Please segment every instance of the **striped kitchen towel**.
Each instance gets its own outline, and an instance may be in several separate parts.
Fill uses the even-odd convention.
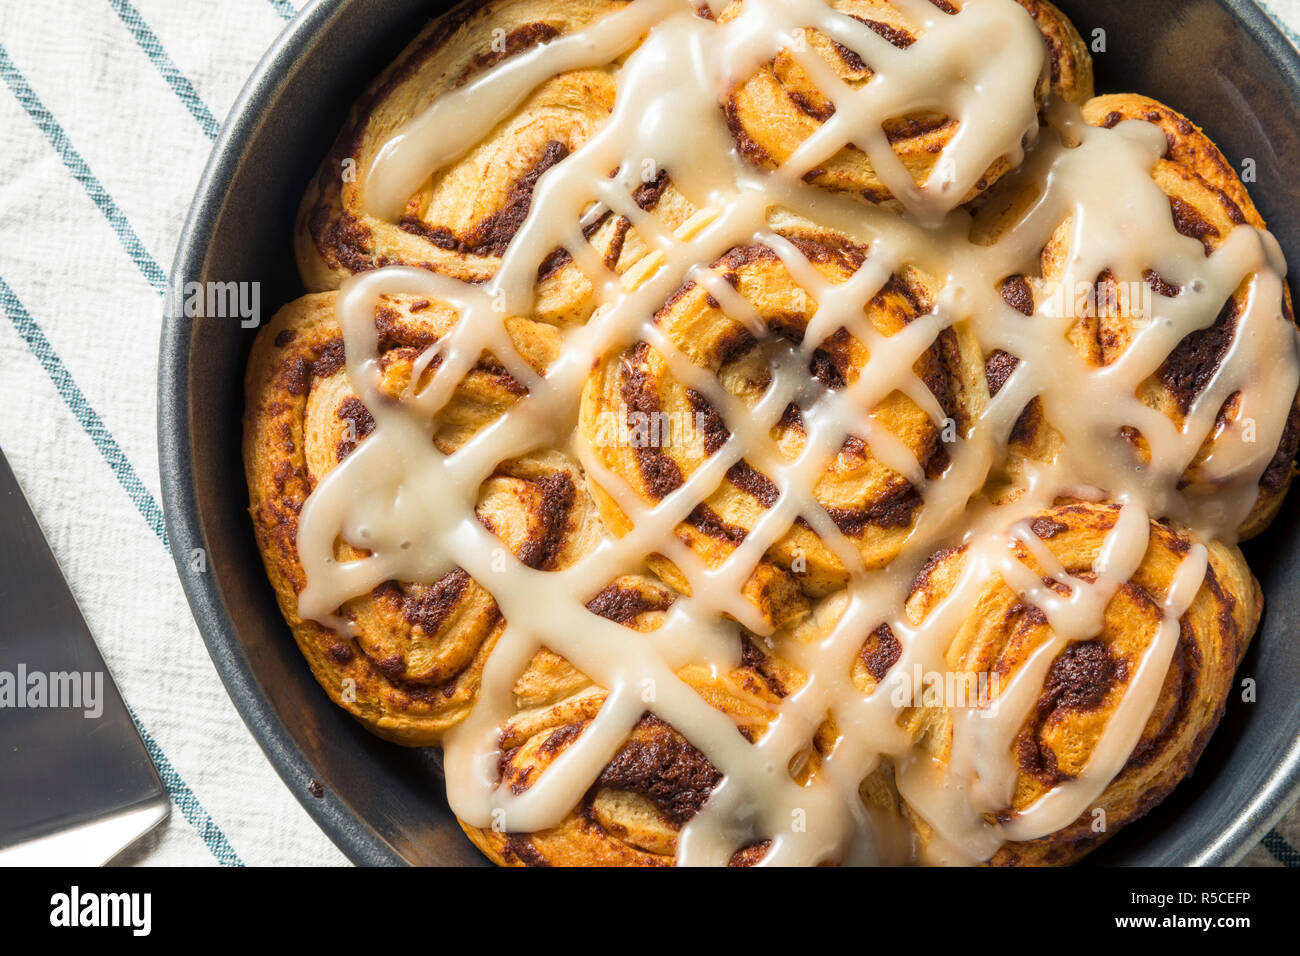
[[[258,58],[305,0],[45,0],[39,3],[6,3],[0,11],[0,121],[5,147],[0,184],[0,444],[24,488],[129,704],[175,805],[171,821],[128,857],[143,864],[343,864],[345,858],[315,826],[261,753],[227,697],[192,620],[172,564],[160,509],[156,440],[156,364],[165,279],[186,210],[219,127]],[[1294,812],[1248,856],[1249,863],[1300,866],[1300,813]],[[1300,0],[1273,0],[1272,10],[1281,23],[1300,27]]]

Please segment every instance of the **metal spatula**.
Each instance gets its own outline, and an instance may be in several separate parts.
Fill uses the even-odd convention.
[[[9,465],[0,452],[0,865],[102,865],[167,818],[171,806],[144,744]]]

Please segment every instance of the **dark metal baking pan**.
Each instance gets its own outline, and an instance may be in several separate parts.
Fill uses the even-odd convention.
[[[309,673],[278,611],[253,539],[239,449],[244,364],[254,333],[234,319],[168,317],[161,338],[159,393],[160,464],[169,535],[182,581],[206,644],[235,704],[282,777],[321,827],[358,864],[475,864],[483,861],[461,834],[446,805],[436,754],[400,748],[372,737],[324,696]],[[421,23],[450,5],[427,0],[317,0],[291,23],[258,65],[226,122],[198,189],[176,255],[172,285],[190,281],[259,281],[266,315],[300,293],[290,238],[297,202],[355,98],[401,49]],[[1195,118],[1235,163],[1253,158],[1257,173],[1252,194],[1293,263],[1300,262],[1300,196],[1293,162],[1300,153],[1300,54],[1251,0],[1060,0],[1086,39],[1104,29],[1105,52],[1095,53],[1098,92],[1143,92]],[[1246,549],[1268,600],[1265,620],[1239,675],[1257,680],[1257,702],[1245,703],[1236,695],[1194,774],[1146,819],[1127,828],[1091,859],[1096,863],[1142,865],[1228,864],[1236,861],[1275,823],[1300,785],[1300,603],[1293,598],[1300,578],[1300,493],[1295,493],[1270,531]],[[196,547],[206,550],[206,571],[194,571],[190,555]],[[308,789],[313,778],[324,787],[319,798]]]

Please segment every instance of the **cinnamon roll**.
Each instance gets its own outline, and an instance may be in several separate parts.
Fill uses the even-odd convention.
[[[510,832],[501,828],[463,826],[470,839],[492,859],[501,865],[546,866],[581,865],[657,866],[672,865],[680,829],[700,811],[723,776],[687,738],[651,712],[644,713],[580,802],[556,826],[533,832]],[[519,710],[500,731],[499,785],[519,796],[543,778],[567,749],[583,735],[606,701],[603,691],[577,682],[559,689],[544,673],[546,661],[534,661],[513,690]],[[753,638],[745,638],[740,664],[719,675],[699,666],[683,668],[677,676],[711,705],[729,718],[744,740],[759,740],[774,715],[791,676],[781,662],[765,655]],[[613,610],[624,626],[639,631],[654,630],[656,616],[674,599],[671,590],[644,580],[617,582],[596,597],[594,611],[607,617]],[[744,865],[748,855],[738,851],[731,864]]]
[[[836,112],[836,106],[788,47],[734,89],[726,102],[728,126],[747,160],[770,169],[783,163]],[[1035,0],[1018,0],[1031,14],[1047,45],[1050,67],[1041,76],[1035,93],[1040,104],[1049,93],[1071,102],[1083,102],[1092,96],[1092,63],[1086,47],[1072,24],[1052,4]],[[928,181],[945,148],[960,130],[960,121],[942,110],[931,108],[888,117],[882,133],[911,178],[920,185]],[[803,175],[806,180],[823,187],[856,193],[873,203],[896,204],[896,199],[864,151],[852,143]],[[892,46],[905,52],[923,32],[905,7],[882,0],[836,0],[831,4]],[[875,73],[862,55],[815,29],[798,35],[838,78],[853,88],[867,84]],[[997,157],[963,198],[975,199],[1015,165],[1011,156]],[[932,4],[946,15],[957,16],[964,5],[943,1]],[[738,0],[721,13],[724,22],[739,15],[744,4]]]
[[[563,35],[575,33],[628,4],[626,0],[567,0],[538,4],[530,0],[475,0],[430,23],[358,103],[304,196],[296,223],[295,248],[303,283],[312,291],[335,289],[347,276],[387,265],[416,265],[472,282],[493,276],[504,252],[526,218],[539,177],[588,141],[614,108],[616,64],[560,72],[531,90],[487,141],[475,145],[411,192],[394,221],[373,214],[366,198],[369,174],[391,133],[446,92],[461,89],[492,68]],[[591,281],[573,262],[571,252],[556,248],[538,268],[535,318],[560,324],[584,321],[593,307]],[[583,232],[602,261],[612,267],[638,259],[629,242],[627,218],[604,215],[583,226]],[[657,210],[671,229],[690,215],[682,198],[671,191],[667,175],[656,169],[635,196],[640,208]]]
[[[343,360],[344,344],[335,315],[335,292],[303,297],[282,309],[262,331],[248,369],[244,456],[254,528],[279,604],[319,682],[331,698],[384,738],[411,745],[432,744],[472,706],[482,666],[504,624],[490,592],[458,567],[444,570],[421,582],[387,580],[340,608],[339,628],[300,618],[297,604],[306,576],[297,554],[298,527],[303,505],[321,479],[346,460],[375,428],[375,418],[348,382]],[[478,491],[475,513],[521,561],[532,567],[560,568],[583,552],[592,535],[594,516],[579,473],[563,455],[557,453],[503,462]],[[447,333],[455,313],[444,304],[410,296],[389,298],[374,311],[375,328],[380,329],[384,393],[394,399],[410,393],[435,363],[420,364],[420,355]],[[489,355],[484,355],[458,384],[450,401],[438,411],[433,442],[450,454],[519,399],[520,384]],[[514,345],[541,371],[553,360],[559,345],[551,327],[523,319],[510,323]],[[340,562],[354,558],[363,551],[340,541],[334,557]]]
[[[978,701],[980,732],[998,723],[1010,748],[979,765],[982,785],[1009,799],[985,811],[990,820],[1031,835],[1048,793],[1064,794],[1082,810],[1041,838],[1008,840],[992,857],[991,865],[1069,864],[1154,807],[1191,770],[1221,718],[1236,668],[1260,619],[1261,594],[1239,550],[1214,541],[1207,546],[1207,563],[1191,601],[1170,627],[1167,604],[1195,541],[1184,531],[1151,520],[1145,549],[1134,571],[1113,586],[1098,629],[1089,629],[1085,639],[1063,640],[1061,626],[1001,575],[982,576],[966,614],[944,654],[950,671],[974,677],[975,688],[986,688]],[[1021,536],[1013,539],[1011,560],[1062,600],[1066,617],[1081,613],[1070,605],[1076,587],[1097,584],[1095,568],[1121,511],[1117,506],[1076,503],[1057,506],[1028,518]],[[918,577],[907,603],[907,617],[920,624],[953,589],[972,558],[968,547],[936,553]],[[954,762],[954,710],[917,707],[902,718],[921,745],[922,758],[949,770]],[[1139,714],[1120,711],[1127,694],[1149,673],[1162,653],[1167,661],[1154,698]],[[1127,729],[1137,741],[1124,749],[1116,776],[1091,787],[1089,777]],[[922,844],[942,841],[934,826],[918,815],[915,822]],[[975,735],[957,733],[956,748],[974,749]]]
[[[1261,593],[1236,543],[1268,525],[1290,485],[1300,433],[1300,351],[1282,255],[1229,161],[1192,121],[1140,95],[1094,97],[1089,51],[1062,13],[1042,0],[478,0],[432,21],[358,102],[302,201],[294,239],[306,295],[284,307],[256,339],[247,373],[244,456],[256,540],[292,635],[328,696],[384,739],[443,749],[448,798],[469,839],[500,865],[1070,864],[1159,803],[1192,769],[1220,718],[1261,613]]]
[[[870,359],[870,349],[844,325],[829,331],[799,368],[790,369],[789,346],[803,344],[819,304],[793,277],[774,249],[756,244],[736,247],[710,266],[713,283],[692,280],[674,291],[655,315],[656,328],[689,363],[691,373],[715,383],[733,406],[731,415],[722,415],[707,393],[675,378],[664,358],[645,340],[606,356],[584,387],[579,429],[601,467],[632,487],[646,504],[656,503],[677,489],[732,437],[726,420],[748,413],[769,392],[774,374],[798,374],[823,389],[842,390],[857,383]],[[817,504],[857,551],[865,568],[882,568],[893,559],[915,525],[923,501],[912,481],[874,456],[863,436],[848,434],[823,469],[812,491]],[[744,590],[770,626],[780,627],[808,614],[808,601],[844,586],[849,572],[806,520],[801,517],[769,548]],[[875,428],[886,430],[926,478],[939,478],[949,462],[941,431],[951,408],[953,345],[946,352],[935,342],[912,365],[925,393],[917,398],[892,390],[867,410]],[[719,487],[692,511],[674,533],[709,566],[723,563],[779,496],[779,489],[761,467],[743,457],[728,469]],[[887,339],[933,308],[938,282],[913,267],[892,275],[862,309],[871,332]],[[831,285],[843,285],[863,264],[869,252],[843,236],[789,221],[778,231]],[[793,461],[806,450],[806,434],[799,403],[791,401],[771,428],[767,453],[782,461]],[[620,535],[630,524],[615,502],[597,488],[596,498],[607,527]],[[652,566],[682,591],[690,589],[671,563],[656,555]],[[737,299],[724,308],[712,291],[720,279]],[[607,441],[612,426],[631,440]],[[918,400],[943,411],[938,421]]]
[[[1204,256],[1211,256],[1239,224],[1263,229],[1264,221],[1229,162],[1200,128],[1172,109],[1146,97],[1126,94],[1095,97],[1082,105],[1082,117],[1088,124],[1109,129],[1128,121],[1155,125],[1168,143],[1167,151],[1151,170],[1151,178],[1166,195],[1176,232],[1202,245]],[[1121,282],[1108,265],[1081,288],[1070,288],[1065,267],[1081,240],[1072,216],[1067,215],[1044,245],[1035,270],[1002,278],[1000,292],[1008,307],[1032,317],[1037,304],[1052,298],[1076,314],[1068,336],[1081,359],[1094,368],[1110,367],[1124,355],[1138,329],[1151,322],[1158,299],[1175,299],[1187,290],[1148,266],[1139,282]],[[1251,427],[1236,390],[1212,396],[1210,387],[1235,339],[1236,323],[1254,289],[1257,274],[1247,274],[1209,324],[1185,335],[1137,389],[1141,401],[1182,429],[1188,427],[1192,412],[1205,396],[1218,403],[1212,412],[1213,426],[1178,479],[1178,487],[1194,497],[1212,499],[1225,480],[1205,467],[1222,447],[1252,441],[1241,433]],[[1300,395],[1293,395],[1281,434],[1258,481],[1254,501],[1237,530],[1242,539],[1258,535],[1274,517],[1289,487],[1300,440]],[[1047,459],[1057,454],[1062,438],[1037,400],[1027,406],[1012,435],[1009,467],[1014,471],[1025,456]],[[1008,212],[1028,201],[1023,191],[1013,190],[984,209],[985,221],[977,221],[976,241],[992,242],[1008,224]],[[1018,357],[998,349],[986,356],[984,377],[988,393],[994,396],[1018,362]],[[1151,446],[1139,428],[1127,425],[1122,433],[1136,460],[1151,467]],[[1282,285],[1280,309],[1286,322],[1294,324],[1290,290]],[[972,402],[978,406],[983,388],[971,388]]]

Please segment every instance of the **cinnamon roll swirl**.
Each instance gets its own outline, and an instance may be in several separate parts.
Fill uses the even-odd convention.
[[[678,731],[651,712],[644,713],[578,805],[555,827],[533,832],[510,832],[500,828],[463,826],[469,838],[496,863],[512,866],[671,866],[681,828],[698,814],[723,776],[705,755]],[[554,770],[554,763],[583,735],[606,701],[605,693],[580,679],[562,687],[545,672],[545,663],[535,660],[513,689],[519,711],[500,731],[499,785],[520,796]],[[793,676],[784,664],[760,650],[755,638],[745,638],[740,664],[719,675],[699,666],[684,667],[677,676],[733,722],[746,741],[761,738]],[[595,612],[643,633],[656,629],[658,616],[673,602],[673,592],[648,578],[616,581],[589,605]],[[731,865],[742,865],[762,847],[736,853]]]
[[[788,47],[734,89],[726,103],[728,126],[746,159],[770,169],[783,163],[834,114],[837,108],[808,68]],[[1081,103],[1093,95],[1091,57],[1074,27],[1052,4],[1038,0],[1017,0],[1031,13],[1048,49],[1049,69],[1041,75],[1036,93],[1040,104],[1049,93],[1068,101]],[[961,122],[941,110],[929,109],[888,117],[883,127],[888,144],[914,182],[927,183],[943,151],[957,133]],[[804,175],[806,180],[823,187],[854,193],[873,203],[897,205],[896,199],[863,150],[852,143]],[[905,7],[882,0],[836,0],[833,5],[895,48],[906,51],[923,32]],[[815,29],[798,36],[837,77],[853,89],[868,84],[875,73],[863,56]],[[975,199],[1015,166],[1012,156],[997,157],[963,199]],[[930,0],[945,15],[958,16],[964,4]],[[738,0],[721,13],[723,22],[739,15],[744,2]]]
[[[768,391],[774,374],[790,374],[789,347],[803,344],[818,305],[772,248],[756,244],[733,248],[709,267],[715,282],[691,281],[674,291],[654,317],[658,330],[688,363],[677,367],[718,385],[712,392],[729,403],[732,416],[747,415]],[[601,466],[650,506],[677,490],[731,438],[727,418],[703,390],[675,377],[671,367],[649,342],[642,341],[605,357],[585,385],[578,429]],[[888,565],[913,529],[923,503],[914,483],[874,455],[863,435],[848,434],[813,486],[814,499],[870,570]],[[886,433],[924,478],[937,479],[949,464],[941,429],[954,407],[956,342],[945,351],[936,341],[912,366],[925,392],[914,398],[897,389],[881,396],[862,421]],[[767,552],[744,588],[768,625],[779,628],[808,614],[810,600],[844,586],[849,570],[802,516]],[[674,533],[710,567],[724,562],[779,496],[779,489],[760,465],[743,458],[729,468],[718,488],[694,509]],[[861,308],[873,334],[888,338],[931,309],[939,284],[918,269],[900,268]],[[865,342],[842,325],[826,333],[805,363],[792,370],[816,389],[843,390],[857,383],[871,355]],[[777,235],[797,249],[828,283],[840,286],[861,268],[869,252],[845,237],[798,222],[786,222]],[[789,403],[770,433],[768,454],[789,462],[805,452],[806,434],[799,402]],[[606,525],[618,535],[631,523],[597,481],[594,492]],[[651,564],[674,586],[689,593],[689,586],[670,562],[656,555]],[[710,289],[736,296],[725,307]],[[628,441],[610,441],[610,434],[627,434]]]
[[[1300,351],[1281,254],[1229,162],[1191,120],[1139,95],[1093,97],[1089,51],[1060,11],[1040,0],[477,0],[430,23],[362,98],[304,196],[294,238],[306,294],[258,334],[247,373],[244,453],[254,531],[284,616],[325,693],[378,735],[404,745],[443,747],[449,801],[473,843],[501,865],[1069,864],[1148,811],[1190,772],[1218,722],[1261,612],[1261,594],[1235,542],[1264,528],[1286,494],[1300,437]]]
[[[319,682],[334,700],[384,738],[411,745],[431,745],[472,706],[483,664],[504,624],[490,592],[460,568],[439,569],[420,582],[387,580],[340,608],[334,627],[298,615],[298,595],[306,581],[296,542],[303,505],[317,484],[366,442],[376,425],[373,415],[349,384],[343,362],[344,342],[334,313],[336,293],[308,295],[283,308],[260,333],[248,370],[244,454],[254,529],[279,604]],[[478,492],[474,513],[514,555],[530,567],[557,568],[572,562],[592,541],[594,514],[579,471],[560,453],[502,462]],[[437,362],[420,363],[420,355],[447,333],[456,316],[448,306],[417,297],[393,297],[375,309],[385,394],[395,402],[430,376]],[[488,353],[460,380],[450,401],[438,411],[432,442],[450,454],[520,399],[522,386]],[[522,318],[510,325],[513,344],[539,372],[545,369],[559,351],[553,328]],[[339,541],[335,559],[346,562],[363,551]]]
[[[1082,105],[1082,118],[1091,125],[1110,129],[1129,121],[1157,126],[1167,142],[1167,151],[1151,169],[1151,177],[1165,195],[1176,231],[1201,245],[1208,258],[1240,224],[1262,229],[1265,223],[1232,166],[1200,128],[1174,110],[1147,97],[1125,94],[1094,97]],[[1149,265],[1138,283],[1121,281],[1108,265],[1081,288],[1069,288],[1066,265],[1089,236],[1080,233],[1073,215],[1065,216],[1042,249],[1035,270],[1002,278],[999,290],[1008,307],[1031,318],[1039,304],[1054,299],[1075,317],[1068,336],[1081,360],[1099,370],[1113,365],[1125,354],[1139,329],[1150,323],[1159,299],[1175,299],[1188,291]],[[1212,415],[1213,427],[1177,479],[1178,488],[1194,498],[1211,499],[1231,483],[1206,467],[1227,446],[1239,445],[1250,425],[1237,390],[1216,396],[1210,388],[1236,338],[1237,324],[1259,277],[1253,272],[1241,280],[1210,325],[1185,335],[1137,389],[1141,402],[1185,430],[1203,397],[1219,402]],[[1257,492],[1237,531],[1243,540],[1261,532],[1277,513],[1291,481],[1300,440],[1300,392],[1286,398],[1291,412],[1256,484]],[[1011,437],[1010,484],[1016,486],[1025,457],[1047,460],[1059,453],[1063,439],[1037,399],[1026,407]],[[1029,198],[1020,188],[991,201],[974,232],[978,242],[994,242]],[[995,396],[1020,359],[997,349],[985,356],[984,383],[973,382],[969,392],[973,406],[980,407],[983,395]],[[1138,462],[1152,467],[1151,446],[1139,427],[1125,426],[1122,433]],[[1280,310],[1286,323],[1295,324],[1289,288],[1282,284]]]
[[[1001,782],[1006,802],[985,811],[990,821],[1032,832],[1034,808],[1050,793],[1081,787],[1082,812],[1042,838],[1008,840],[989,861],[993,865],[1038,865],[1071,863],[1159,803],[1194,766],[1219,721],[1239,663],[1258,622],[1262,606],[1261,594],[1239,550],[1216,542],[1208,544],[1208,563],[1193,599],[1166,634],[1167,602],[1194,541],[1186,532],[1152,520],[1146,549],[1134,571],[1114,587],[1099,629],[1078,640],[1062,640],[1060,626],[999,574],[983,579],[945,654],[952,672],[993,679],[980,682],[979,719],[1004,724],[1010,748],[980,768],[991,776],[1001,770],[1007,778],[980,781],[991,790]],[[1024,536],[1013,539],[1012,560],[1067,603],[1080,582],[1096,584],[1095,568],[1121,511],[1117,506],[1072,502],[1038,513],[1026,521]],[[967,547],[936,553],[918,577],[907,603],[907,617],[920,624],[953,589],[972,557]],[[917,708],[902,717],[927,759],[948,768],[954,759],[954,713],[951,709]],[[1169,662],[1146,714],[1121,713],[1121,706],[1164,640]],[[1086,794],[1088,776],[1112,738],[1129,728],[1140,731],[1112,780]],[[917,816],[917,830],[923,844],[942,841],[932,824]]]
[[[430,23],[358,103],[302,200],[296,226],[295,247],[302,280],[311,291],[333,290],[349,275],[396,263],[418,266],[469,281],[481,281],[493,275],[507,247],[526,218],[539,177],[588,141],[614,108],[616,65],[559,72],[535,88],[502,122],[491,137],[431,176],[409,195],[395,221],[374,214],[365,197],[371,170],[392,132],[446,92],[461,89],[492,68],[563,35],[572,34],[627,5],[627,0],[563,0],[541,4],[528,0],[475,0]],[[591,279],[573,263],[571,253],[557,247],[538,268],[535,318],[560,324],[584,321],[593,307]],[[644,250],[630,249],[627,218],[603,214],[584,226],[586,237],[602,262],[626,269]],[[635,197],[641,209],[657,210],[669,228],[676,228],[690,213],[681,197],[671,190],[667,175],[656,169]]]

